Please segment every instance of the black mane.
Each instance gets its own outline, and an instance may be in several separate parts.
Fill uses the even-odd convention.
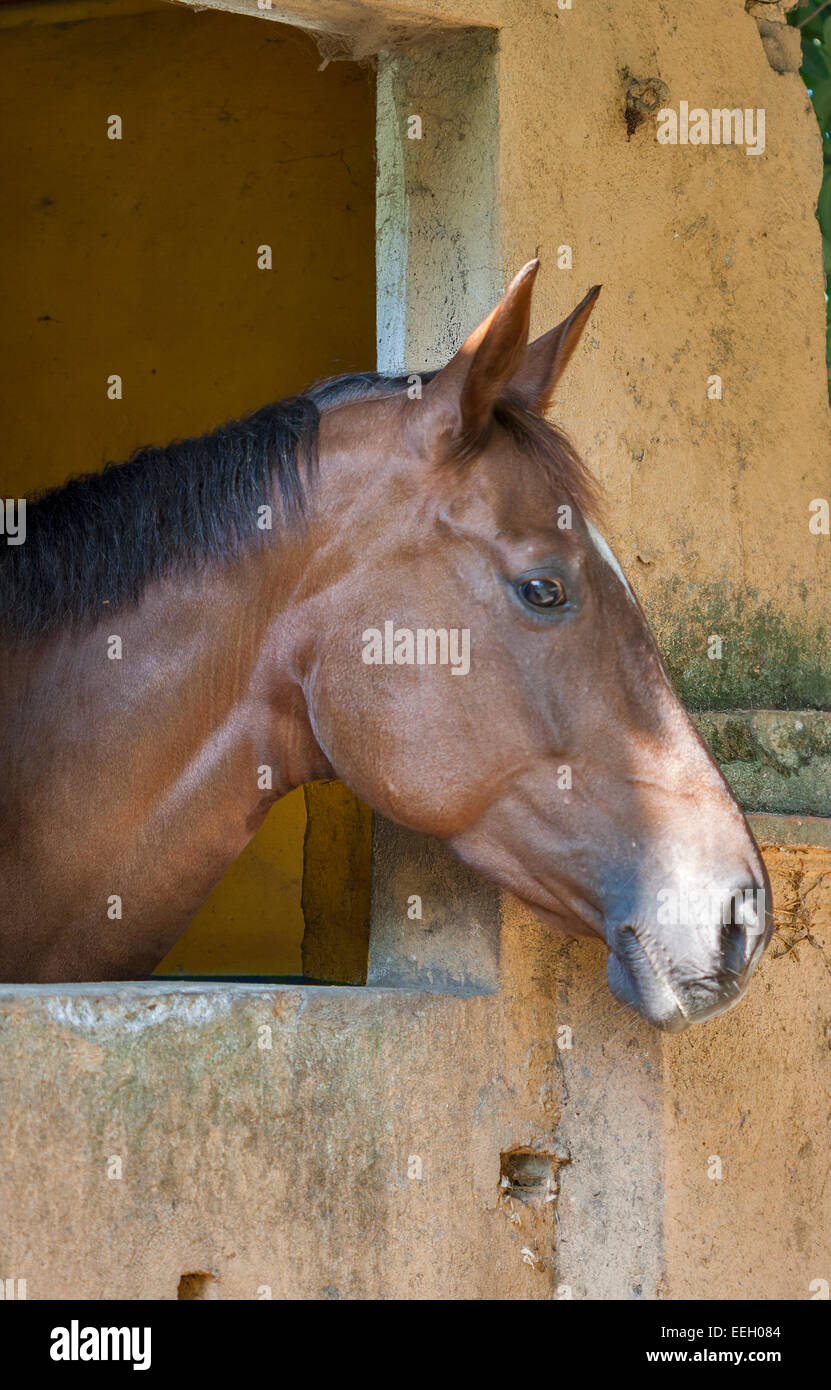
[[[25,542],[17,546],[0,542],[0,626],[7,637],[18,641],[42,636],[64,624],[99,618],[106,603],[108,613],[138,601],[147,582],[175,573],[192,572],[209,560],[230,560],[269,535],[257,526],[258,508],[279,499],[285,526],[303,518],[308,490],[316,478],[320,413],[350,401],[395,393],[407,386],[409,377],[369,372],[333,377],[315,384],[302,394],[275,403],[202,436],[139,450],[126,462],[108,465],[100,472],[78,476],[27,501]],[[529,456],[555,477],[583,511],[592,510],[592,485],[577,456],[560,433],[517,403],[506,400],[497,407],[496,418]],[[425,384],[435,373],[422,373]]]

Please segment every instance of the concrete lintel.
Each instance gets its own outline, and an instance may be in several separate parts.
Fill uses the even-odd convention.
[[[169,0],[176,4],[195,9],[215,8],[302,28],[338,42],[324,44],[326,55],[349,57],[360,60],[377,54],[384,50],[408,45],[414,38],[459,27],[475,27],[484,21],[453,14],[438,17],[429,7],[416,4],[387,4],[382,0],[287,0],[218,0]]]

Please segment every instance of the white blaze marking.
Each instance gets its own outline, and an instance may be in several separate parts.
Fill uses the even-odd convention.
[[[591,539],[602,558],[606,561],[620,581],[633,604],[638,603],[617,559],[605,539],[587,519],[585,523]],[[658,653],[658,668],[665,684],[677,701],[677,696],[673,686],[665,670],[663,660]]]
[[[586,525],[590,536],[597,550],[613,571],[624,587],[630,599],[634,602],[634,595],[617,559],[605,539],[590,522],[586,520]]]

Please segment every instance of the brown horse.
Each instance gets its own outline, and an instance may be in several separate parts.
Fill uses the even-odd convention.
[[[161,960],[280,796],[311,778],[338,777],[383,815],[442,839],[467,863],[530,906],[548,924],[605,938],[611,990],[657,1025],[673,1030],[720,1012],[741,996],[770,931],[766,873],[744,817],[664,674],[647,622],[614,558],[593,525],[595,490],[573,449],[542,415],[589,316],[597,288],[557,328],[527,346],[535,260],[517,275],[500,303],[441,371],[420,378],[365,375],[334,379],[202,438],[146,451],[30,503],[24,543],[3,546],[0,569],[5,651],[0,688],[0,880],[3,896],[0,978],[9,981],[115,979],[147,974]]]

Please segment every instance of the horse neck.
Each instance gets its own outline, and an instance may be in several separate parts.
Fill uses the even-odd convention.
[[[206,743],[217,740],[237,746],[241,776],[252,778],[256,801],[282,796],[299,784],[332,773],[312,735],[302,684],[304,641],[298,630],[292,596],[304,563],[304,545],[301,539],[285,545],[278,539],[231,566],[218,568],[200,583],[193,610],[186,616],[182,632],[174,615],[171,644],[163,637],[177,667],[185,655],[183,699],[198,713]],[[271,776],[262,780],[258,772],[268,768]]]
[[[278,797],[305,781],[331,774],[312,734],[302,690],[299,647],[289,603],[297,569],[302,563],[302,546],[294,544],[281,553],[279,539],[229,565],[208,563],[198,575],[170,577],[148,583],[137,605],[120,607],[79,632],[60,629],[34,648],[20,648],[14,687],[37,691],[37,703],[55,742],[68,734],[103,760],[120,747],[128,764],[152,779],[152,764],[183,785],[222,781],[230,767],[253,806]],[[21,731],[31,730],[32,698],[21,713]],[[256,770],[270,768],[267,778]]]

